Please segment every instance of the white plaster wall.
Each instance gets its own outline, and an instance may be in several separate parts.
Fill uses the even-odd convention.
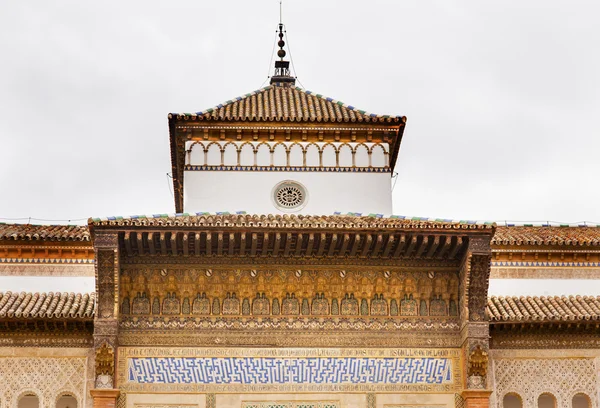
[[[284,214],[272,203],[272,190],[279,183],[286,180],[296,181],[304,185],[308,193],[308,204],[297,213],[315,215],[330,215],[337,211],[344,213],[350,212],[373,213],[388,215],[392,213],[391,178],[390,173],[287,172],[236,171],[185,171],[184,176],[184,211],[190,213],[200,212],[245,211],[250,214]]]
[[[87,293],[95,291],[95,280],[94,276],[86,277],[41,276],[0,276],[0,291],[5,292],[9,291],[14,292],[68,292]]]
[[[350,394],[340,393],[330,394],[308,393],[291,393],[289,394],[217,394],[216,399],[216,404],[217,408],[222,407],[242,407],[244,402],[278,402],[282,405],[289,401],[328,401],[337,402],[337,405],[344,408],[367,408],[366,394],[362,393],[358,394]]]
[[[488,294],[490,296],[543,296],[580,295],[597,296],[600,292],[600,280],[590,279],[490,279]]]

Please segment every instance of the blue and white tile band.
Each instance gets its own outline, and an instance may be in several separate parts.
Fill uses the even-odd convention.
[[[127,382],[142,384],[221,384],[244,385],[291,384],[432,384],[440,385],[453,383],[452,359],[444,358],[384,358],[366,357],[362,358],[324,357],[282,358],[274,357],[136,357],[128,359]]]

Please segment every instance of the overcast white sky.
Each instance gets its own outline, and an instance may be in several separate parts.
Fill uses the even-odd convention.
[[[394,192],[395,214],[463,219],[600,222],[598,175],[600,171],[600,3],[592,1],[381,1],[284,0],[284,16],[295,67],[302,86],[372,112],[405,115],[408,121],[396,170],[400,174]],[[279,11],[277,0],[93,2],[0,1],[0,218],[34,217],[53,221],[100,216],[174,212],[173,201],[166,174],[171,171],[168,140],[167,113],[198,111],[259,88],[271,71],[269,64]]]

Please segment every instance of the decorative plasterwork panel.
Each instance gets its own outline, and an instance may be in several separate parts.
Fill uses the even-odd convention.
[[[82,262],[73,263],[63,262],[44,262],[26,263],[22,262],[16,263],[12,263],[5,259],[0,259],[0,276],[79,276],[94,277],[94,269],[93,260],[81,260]]]
[[[119,382],[121,391],[130,392],[311,392],[331,391],[350,392],[378,391],[401,392],[449,392],[459,390],[462,385],[462,352],[458,349],[270,349],[229,348],[225,349],[193,348],[136,348],[122,347],[119,351]]]
[[[82,357],[50,358],[30,357],[2,357],[0,367],[0,393],[5,407],[16,407],[20,397],[26,394],[34,394],[40,399],[40,408],[50,408],[55,406],[57,399],[66,394],[72,395],[77,401],[78,408],[84,406],[86,382],[86,358]]]
[[[134,408],[194,408],[198,406],[199,405],[193,404],[134,404]]]
[[[243,402],[241,406],[243,408],[340,408],[340,401],[252,401],[250,402]]]
[[[284,318],[274,321],[270,319],[250,318],[232,322],[216,321],[209,326],[216,329],[203,329],[203,325],[191,326],[197,329],[125,330],[119,330],[119,344],[130,346],[176,346],[199,347],[227,346],[302,347],[459,347],[461,343],[456,322],[444,328],[424,322],[420,325],[407,324],[405,329],[373,331],[359,328],[365,324],[360,319],[342,320],[338,322],[330,321],[331,325],[323,322],[316,318],[307,322],[302,318],[293,319],[291,322]],[[178,318],[172,319],[173,327],[186,326],[191,320],[182,321]],[[343,331],[332,329],[330,327],[343,327]],[[325,326],[326,330],[317,329]],[[239,326],[241,330],[234,328]]]
[[[491,273],[490,278],[495,279],[587,279],[600,279],[600,262],[586,263],[580,267],[561,263],[557,263],[557,265],[527,265],[527,267],[516,267],[520,265],[509,265],[514,267],[499,267],[492,261]]]
[[[397,404],[386,404],[385,403],[384,408],[443,408],[447,406],[445,405],[419,405],[411,404],[407,405]]]
[[[544,393],[550,393],[556,398],[558,407],[570,407],[573,396],[579,393],[584,393],[589,397],[594,407],[598,406],[597,397],[597,375],[593,358],[539,358],[523,359],[501,358],[493,360],[495,384],[495,391],[494,398],[499,408],[501,408],[504,396],[509,393],[514,393],[519,395],[523,401],[523,408],[537,408],[537,398]]]

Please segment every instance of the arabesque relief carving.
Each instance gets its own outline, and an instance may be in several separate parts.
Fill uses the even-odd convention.
[[[2,407],[16,407],[20,397],[26,394],[32,394],[38,396],[41,408],[48,408],[56,406],[56,402],[59,397],[66,394],[71,395],[76,399],[78,407],[84,407],[86,376],[86,357],[2,357],[0,367],[0,397],[2,401]]]
[[[488,365],[488,354],[480,345],[476,345],[469,355],[468,363],[467,376],[468,388],[473,389],[482,389],[486,388],[486,384]]]
[[[518,395],[522,399],[524,408],[538,407],[538,397],[543,393],[551,392],[556,399],[557,407],[571,407],[573,397],[577,394],[584,394],[590,399],[591,407],[598,407],[597,386],[597,369],[593,358],[500,358],[494,360],[494,390],[493,399],[497,403],[489,407],[502,408],[502,402],[505,395],[511,393]]]
[[[96,388],[106,388],[110,389],[113,387],[114,369],[114,349],[105,342],[96,351],[95,361],[96,381]]]

